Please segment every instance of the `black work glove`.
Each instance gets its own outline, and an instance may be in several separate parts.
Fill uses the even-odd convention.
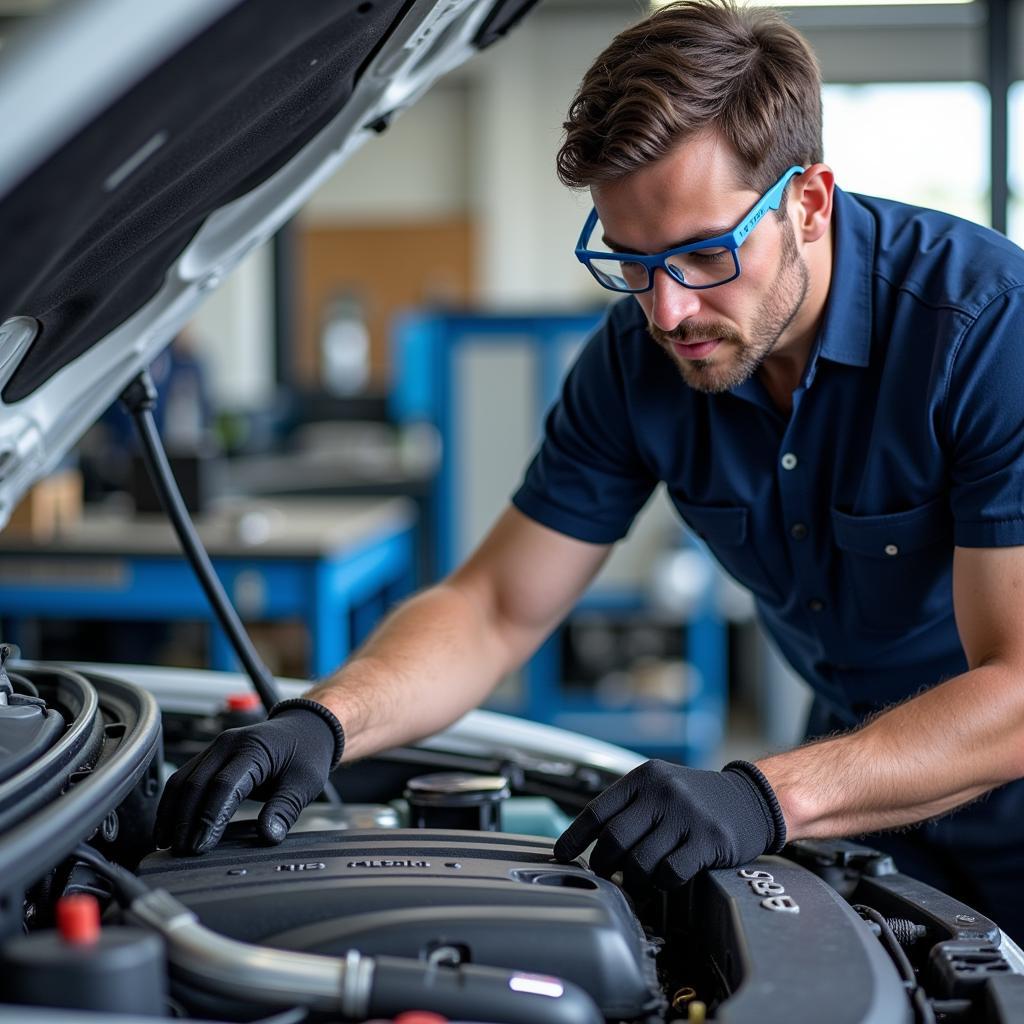
[[[732,761],[720,772],[700,770],[652,759],[628,773],[589,803],[554,845],[554,856],[565,863],[580,855],[592,841],[597,840],[589,862],[594,872],[606,877],[621,870],[626,888],[648,882],[665,891],[677,887],[705,868],[741,865],[763,854],[778,852],[786,842],[786,827],[779,803],[769,783],[757,767],[745,761]]]
[[[228,823],[242,801],[250,796],[265,802],[257,821],[259,835],[272,845],[282,841],[304,807],[321,793],[332,770],[340,761],[344,746],[344,734],[341,724],[329,709],[309,699],[296,699],[276,703],[266,721],[224,731],[208,748],[188,761],[167,782],[157,812],[155,837],[158,847],[172,847],[175,854],[203,854],[218,844]]]

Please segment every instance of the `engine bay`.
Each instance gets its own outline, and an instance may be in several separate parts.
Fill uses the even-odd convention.
[[[142,673],[27,663],[11,667],[8,700],[1,708],[0,859],[4,1020],[28,1020],[31,1007],[46,1007],[48,1020],[176,1017],[217,1021],[392,1020],[408,1010],[430,1011],[450,1020],[489,1022],[831,1021],[844,1022],[1011,1021],[1024,1019],[1024,957],[993,921],[901,873],[887,856],[846,841],[800,842],[744,867],[706,872],[676,893],[632,892],[591,872],[583,857],[568,866],[552,860],[552,843],[568,820],[623,769],[596,755],[589,760],[548,729],[532,746],[508,738],[525,724],[492,716],[472,741],[457,735],[389,752],[334,773],[342,804],[311,804],[282,845],[256,843],[251,806],[244,806],[216,850],[198,858],[153,849],[151,826],[166,774],[239,716],[239,702],[224,699],[240,680],[205,672],[201,691],[169,672],[158,687]],[[68,909],[84,897],[103,915],[92,929]]]

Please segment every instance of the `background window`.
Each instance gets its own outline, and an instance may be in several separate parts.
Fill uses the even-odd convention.
[[[839,186],[845,189],[941,210],[986,225],[990,224],[989,197],[989,96],[983,85],[970,82],[845,85],[829,84],[823,88],[825,160],[834,168]]]
[[[1024,116],[1024,82],[1015,82],[1011,87],[1008,94],[1009,146],[1009,185],[1008,236],[1019,245],[1024,245],[1024,133],[1021,129],[1021,120]]]

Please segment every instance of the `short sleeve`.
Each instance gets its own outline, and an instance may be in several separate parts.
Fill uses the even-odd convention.
[[[950,455],[950,500],[955,523],[955,544],[967,547],[998,547],[1024,544],[1024,288],[1010,288],[988,304],[978,317],[966,327],[952,362],[947,390],[945,423]]]
[[[589,543],[607,544],[622,538],[658,483],[640,458],[630,413],[629,376],[623,364],[623,344],[635,331],[621,304],[614,307],[586,344],[566,379],[559,399],[546,417],[544,438],[512,500],[514,505],[527,516],[552,529]]]

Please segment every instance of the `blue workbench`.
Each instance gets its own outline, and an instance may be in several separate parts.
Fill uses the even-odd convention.
[[[406,499],[279,499],[267,500],[237,499],[223,502],[195,522],[219,577],[244,621],[301,620],[310,632],[310,674],[320,677],[337,667],[391,605],[411,592],[415,584],[414,506]],[[18,621],[31,618],[110,620],[198,620],[211,622],[211,668],[235,669],[234,654],[221,630],[214,625],[206,598],[182,555],[169,524],[160,516],[139,517],[111,511],[88,511],[78,523],[46,542],[0,532],[0,616],[5,622],[5,639],[17,641]]]

